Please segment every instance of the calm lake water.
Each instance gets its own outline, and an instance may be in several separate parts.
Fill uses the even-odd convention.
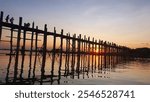
[[[39,56],[37,57],[36,66],[34,66],[34,62],[35,56],[33,56],[31,62],[29,56],[25,56],[25,60],[22,64],[22,56],[19,56],[18,68],[17,72],[18,72],[16,76],[15,81],[14,80],[15,57],[12,56],[11,61],[9,56],[0,56],[0,84],[46,84],[51,85],[51,84],[55,85],[59,84],[64,85],[118,85],[122,84],[129,85],[133,85],[137,84],[139,85],[143,84],[146,85],[146,84],[150,85],[150,59],[135,59],[125,60],[121,58],[110,58],[110,60],[106,63],[102,61],[101,61],[98,66],[97,57],[94,57],[93,66],[93,68],[91,68],[91,62],[90,64],[90,68],[87,67],[87,57],[84,57],[82,64],[80,63],[81,68],[77,71],[77,58],[75,58],[75,61],[74,70],[71,64],[72,62],[70,55],[70,60],[67,62],[71,63],[66,68],[66,60],[64,55],[62,58],[62,65],[60,69],[59,56],[56,55],[54,66],[52,66],[52,56],[47,56],[45,64],[45,72],[43,77],[41,77],[42,73],[41,74],[42,58]],[[103,57],[101,57],[101,60],[103,60]],[[108,60],[107,57],[106,60]]]

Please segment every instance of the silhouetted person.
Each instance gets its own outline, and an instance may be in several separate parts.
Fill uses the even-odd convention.
[[[30,27],[30,23],[27,23],[27,26]]]
[[[10,20],[10,23],[13,23],[14,19],[13,16]]]
[[[30,27],[30,23],[25,23],[25,25],[24,23],[25,27]]]
[[[9,15],[8,14],[5,20],[6,20],[6,23],[8,23],[9,19]]]

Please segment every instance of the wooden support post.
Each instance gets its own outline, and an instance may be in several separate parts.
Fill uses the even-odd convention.
[[[26,30],[24,30],[23,37],[23,45],[21,51],[22,49],[22,55],[25,55],[25,51],[26,41]]]
[[[85,63],[86,71],[87,71],[88,64],[87,59],[87,43],[88,41],[86,37],[85,40],[85,57],[86,65]]]
[[[65,76],[67,74],[68,66],[67,67],[68,63],[68,40],[67,36],[68,38],[68,34],[67,32],[66,43],[66,49],[65,53],[66,51],[65,55],[66,53],[65,60],[65,74],[64,72]]]
[[[42,82],[42,81],[45,75],[45,68],[46,58],[47,44],[47,25],[45,23],[44,31],[43,44],[42,48],[43,54],[42,61],[41,74],[41,84]]]
[[[2,28],[3,16],[3,12],[1,10],[0,21],[0,40],[1,42],[2,34]]]
[[[63,47],[63,29],[61,30],[61,34],[60,41],[61,39],[60,44],[60,67],[58,68],[61,68],[62,63],[62,59]]]
[[[75,68],[75,61],[76,57],[75,59],[76,51],[76,39],[75,41],[76,37],[76,34],[74,34],[74,45],[73,43],[74,47],[74,56],[73,65]]]
[[[88,37],[88,72],[90,68],[90,54],[91,56],[90,47],[90,43],[91,45],[90,41],[90,37]]]
[[[14,54],[13,53],[13,48],[12,50],[13,44],[13,27],[11,27],[11,32],[10,45],[10,55]],[[13,24],[13,22],[10,23]]]
[[[31,71],[32,67],[32,59],[33,47],[33,43],[34,31],[34,21],[32,24],[32,28],[31,39],[31,43],[30,52],[30,56],[29,69],[28,78],[30,78]]]
[[[60,44],[60,57],[59,64],[60,62],[58,73],[59,73],[58,76],[59,76],[58,79],[58,84],[60,84],[61,72],[62,60],[63,47],[63,29],[61,30],[61,34],[60,41],[61,39]]]
[[[71,54],[70,45],[70,34],[67,36],[69,36],[68,41],[68,71],[70,67],[70,52]]]
[[[104,48],[103,41],[101,41],[101,54],[102,52],[101,57],[101,70],[103,67],[103,60],[104,52]]]
[[[84,38],[81,40],[83,40],[82,43],[82,71],[84,71]]]
[[[22,17],[20,17],[19,20],[19,25],[18,30],[17,41],[16,54],[15,59],[14,72],[14,80],[12,81],[16,82],[17,77],[18,73],[18,61],[19,57],[20,43],[21,30],[22,22]]]
[[[53,83],[54,69],[55,59],[55,55],[56,51],[55,53],[56,49],[56,28],[54,26],[54,30],[53,41],[53,47],[52,52],[53,50],[52,55],[52,60],[51,73],[51,85]]]
[[[74,60],[75,55],[74,57],[75,53],[75,41],[76,35],[74,33],[72,41],[72,60],[71,67],[72,69],[71,70],[74,74],[74,62],[75,58]]]
[[[37,29],[38,31],[38,26],[36,26],[36,30],[35,35],[36,36],[35,41],[35,57],[34,61],[33,74],[33,80],[35,77],[35,72],[37,59],[38,46],[38,41],[37,43],[38,39],[38,34]]]
[[[86,36],[84,36],[84,43],[83,41],[84,44],[83,53],[84,51],[83,56],[83,73],[85,71],[86,63],[85,54],[86,56],[86,46],[85,48],[86,44]]]
[[[101,51],[100,47],[101,45],[101,41],[99,39],[98,50],[98,69],[100,69],[100,57]]]
[[[97,52],[98,54],[97,49],[97,40],[95,40],[95,69],[96,71],[97,63],[97,58],[96,60],[97,56]]]
[[[32,57],[33,47],[33,43],[34,31],[34,22],[32,23],[32,27],[31,40],[30,53],[30,62],[32,65]]]
[[[65,68],[65,74],[68,75],[69,73],[69,69],[70,55],[70,35],[71,34],[67,33],[66,44],[66,55]]]
[[[53,40],[54,38],[53,43],[53,55],[55,55],[56,47],[56,28],[54,26],[54,31]]]
[[[20,79],[22,82],[22,78],[24,77],[22,77],[24,65],[25,56],[25,52],[26,40],[26,28],[23,33],[23,45],[21,49],[22,61],[21,66]],[[25,26],[25,25],[24,24],[24,26]]]
[[[81,40],[81,33],[78,38],[78,46],[77,59],[77,66],[76,71],[79,72],[80,68],[80,58],[81,50],[80,52],[81,47],[80,49],[81,42],[80,44]]]
[[[104,45],[104,68],[106,68],[107,62],[106,57],[107,59],[107,44],[105,40]]]
[[[88,65],[87,58],[87,39],[85,35],[85,67],[87,72],[87,65],[88,67],[87,63]]]
[[[111,55],[112,57],[111,50],[111,43],[109,43],[108,47],[109,45],[108,50],[108,54],[109,52],[108,57],[109,69],[111,65],[111,64],[110,60],[111,62]]]
[[[92,44],[92,73],[93,71],[93,63],[94,51],[94,39],[93,37]]]

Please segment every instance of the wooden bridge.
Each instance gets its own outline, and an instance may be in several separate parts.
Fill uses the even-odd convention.
[[[72,37],[69,33],[65,34],[64,35],[63,29],[62,29],[60,34],[56,33],[56,29],[55,27],[53,32],[49,32],[46,23],[43,30],[40,30],[33,22],[31,27],[29,23],[24,23],[23,25],[23,20],[21,16],[19,19],[19,23],[17,24],[14,23],[14,18],[10,18],[9,15],[5,17],[3,12],[1,12],[0,19],[0,50],[4,50],[8,52],[6,53],[2,53],[15,57],[14,74],[14,79],[17,79],[18,69],[18,63],[19,55],[23,56],[22,57],[22,64],[24,64],[24,59],[26,54],[29,53],[30,59],[30,66],[32,62],[32,56],[34,55],[35,56],[34,63],[34,67],[36,64],[37,57],[40,53],[42,59],[41,76],[42,77],[46,76],[45,75],[45,67],[46,57],[50,55],[52,56],[52,69],[54,69],[55,58],[56,54],[59,54],[59,64],[60,62],[59,68],[61,71],[62,61],[62,57],[65,56],[65,60],[66,60],[65,64],[69,69],[70,64],[69,64],[71,59],[71,70],[74,71],[75,64],[76,64],[76,69],[75,69],[78,73],[84,66],[89,69],[91,67],[93,70],[94,66],[100,68],[100,64],[102,60],[102,56],[104,61],[106,61],[107,56],[120,56],[124,57],[129,55],[130,48],[123,46],[118,45],[114,43],[105,41],[84,36],[82,39],[81,34],[77,35],[75,34],[74,33]],[[4,42],[9,44],[9,48],[3,48],[2,43]],[[52,47],[50,50],[47,46],[51,44],[47,42],[50,40],[54,43],[52,43]],[[59,41],[60,45],[57,49],[56,46]],[[28,41],[30,41],[30,47],[29,44],[27,49],[27,45]],[[39,46],[39,42],[42,42],[42,46]],[[31,35],[31,38],[27,37],[27,35]],[[86,66],[84,63],[84,61],[87,61]],[[14,36],[14,33],[17,33],[16,36]],[[48,38],[50,36],[53,38]],[[6,30],[7,32],[7,37],[6,34]],[[38,39],[41,38],[43,39]],[[57,39],[59,38],[60,40]],[[22,41],[22,46],[21,44]],[[96,56],[98,57],[93,57]],[[22,70],[23,72],[23,67]]]

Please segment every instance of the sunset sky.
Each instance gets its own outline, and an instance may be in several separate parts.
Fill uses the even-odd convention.
[[[16,23],[18,22],[18,18],[22,15],[24,23],[25,22],[32,22],[34,21],[36,25],[38,25],[40,29],[43,29],[44,24],[48,24],[48,29],[49,31],[53,31],[53,27],[57,27],[57,32],[60,33],[61,28],[62,30],[63,28],[66,33],[69,32],[72,34],[77,33],[75,34],[80,34],[85,35],[112,42],[134,48],[139,47],[149,47],[150,49],[150,0],[0,0],[0,10],[5,12],[5,17],[8,13],[9,15],[14,17]]]

